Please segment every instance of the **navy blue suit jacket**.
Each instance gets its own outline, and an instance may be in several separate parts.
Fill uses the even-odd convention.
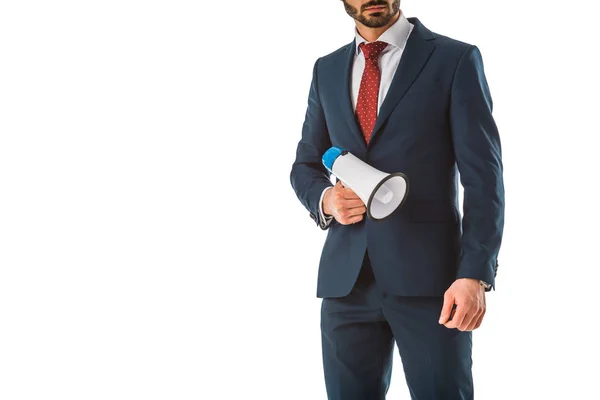
[[[492,114],[492,101],[485,76],[481,55],[477,47],[431,32],[416,18],[407,18],[414,26],[388,92],[381,106],[370,142],[366,144],[355,117],[350,96],[351,71],[355,49],[354,41],[315,62],[305,119],[290,177],[292,186],[301,202],[319,226],[319,201],[322,191],[331,184],[330,175],[321,162],[322,154],[333,145],[345,149],[375,168],[389,173],[402,171],[410,180],[410,189],[405,204],[389,218],[379,221],[367,219],[353,225],[343,225],[334,220],[329,227],[320,260],[317,297],[343,297],[351,291],[362,264],[366,248],[378,283],[385,292],[396,295],[441,296],[456,278],[474,278],[494,285],[504,222],[504,194],[500,139]],[[464,188],[463,217],[458,208],[458,175]]]

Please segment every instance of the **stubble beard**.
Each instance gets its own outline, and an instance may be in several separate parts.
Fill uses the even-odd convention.
[[[344,6],[346,11],[351,17],[369,28],[379,28],[387,25],[397,13],[400,8],[400,0],[392,0],[391,10],[389,9],[379,12],[372,13],[369,15],[365,15],[347,2],[346,0],[343,0]],[[389,5],[379,0],[374,0],[371,2],[367,3],[362,7],[365,8],[380,5]]]

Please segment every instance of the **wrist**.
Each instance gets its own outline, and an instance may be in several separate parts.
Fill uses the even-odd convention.
[[[468,282],[471,284],[475,285],[476,284],[480,286],[485,287],[485,282],[475,278],[459,278],[456,280],[460,280]]]
[[[329,208],[329,198],[331,194],[331,188],[327,188],[325,192],[323,197],[322,206],[323,214],[324,212],[325,216],[331,216],[332,214],[330,209]]]

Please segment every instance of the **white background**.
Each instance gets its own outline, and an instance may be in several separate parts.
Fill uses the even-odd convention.
[[[353,40],[353,23],[338,0],[256,1],[1,1],[0,10],[0,396],[1,400],[34,399],[325,399],[320,350],[319,301],[315,296],[317,266],[325,233],[316,227],[290,187],[289,174],[301,130],[314,60]],[[420,0],[401,3],[406,16],[416,16],[433,31],[477,45],[482,53],[503,144],[506,196],[506,226],[496,292],[488,294],[488,312],[482,327],[474,335],[474,377],[478,399],[598,399],[598,281],[600,277],[598,182],[598,73],[596,16],[580,2],[535,1],[503,2]],[[409,399],[400,363],[397,357],[389,399]]]

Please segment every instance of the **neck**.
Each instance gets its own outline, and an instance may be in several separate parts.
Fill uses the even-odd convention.
[[[363,38],[369,42],[374,42],[392,25],[399,19],[401,12],[402,11],[398,11],[395,16],[391,19],[389,23],[384,26],[376,28],[372,28],[368,27],[357,21],[356,21],[356,27],[359,33]]]

